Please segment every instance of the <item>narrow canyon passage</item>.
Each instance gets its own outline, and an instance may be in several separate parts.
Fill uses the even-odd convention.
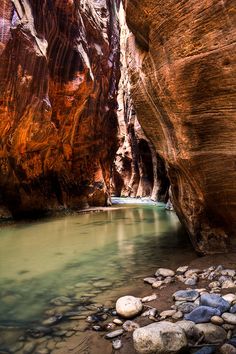
[[[0,354],[110,354],[117,350],[122,354],[177,353],[183,349],[186,353],[209,354],[229,354],[228,344],[236,350],[236,124],[236,7],[235,0],[89,0],[2,0],[0,7]],[[120,298],[139,310],[126,317],[115,301]],[[158,349],[149,347],[159,333],[167,333],[170,339],[163,348],[161,335]],[[189,336],[185,321],[193,321]],[[154,326],[154,338],[146,327]],[[148,330],[147,342],[141,340]]]

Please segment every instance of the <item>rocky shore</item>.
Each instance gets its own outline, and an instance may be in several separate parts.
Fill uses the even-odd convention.
[[[150,294],[142,298],[128,295],[119,298],[116,303],[115,310],[111,314],[110,322],[103,324],[94,316],[89,319],[97,323],[91,326],[96,331],[108,331],[104,337],[110,341],[114,350],[122,350],[123,345],[127,347],[128,338],[134,351],[141,354],[164,353],[176,353],[181,352],[203,354],[220,353],[224,354],[231,353],[236,353],[236,273],[235,269],[230,269],[219,265],[208,267],[204,269],[192,268],[188,266],[182,266],[175,270],[163,268],[158,268],[154,276],[144,278],[144,283],[151,288]],[[166,300],[166,306],[169,305],[169,309],[161,310],[159,306],[160,293],[169,289],[171,296],[171,301]],[[172,293],[171,292],[176,286],[183,288]],[[127,353],[127,349],[121,352]]]

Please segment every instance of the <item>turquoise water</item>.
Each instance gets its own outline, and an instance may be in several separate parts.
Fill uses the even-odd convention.
[[[153,273],[158,266],[167,266],[174,267],[193,258],[193,251],[175,213],[166,211],[162,205],[144,203],[140,205],[118,205],[114,208],[102,212],[82,214],[32,222],[22,222],[0,228],[0,326],[17,326],[26,328],[40,322],[45,311],[51,308],[50,300],[59,296],[68,296],[73,304],[84,297],[91,295],[90,300],[94,302],[101,291],[105,297],[107,291],[119,289],[134,277],[139,277]]]

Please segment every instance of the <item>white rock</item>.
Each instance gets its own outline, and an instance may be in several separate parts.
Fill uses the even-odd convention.
[[[149,309],[144,312],[143,312],[141,316],[144,317],[148,317],[150,316],[155,317],[157,313],[157,309],[155,308],[151,308]]]
[[[148,278],[144,278],[143,281],[149,284],[154,284],[152,283],[156,282],[156,278],[152,277],[146,277]]]
[[[176,322],[177,325],[183,329],[187,337],[187,338],[194,339],[195,339],[196,342],[201,336],[202,334],[203,333],[196,328],[196,324],[194,322],[185,320],[180,321]]]
[[[134,331],[133,336],[134,346],[137,352],[141,354],[148,354],[175,353],[179,351],[183,348],[187,346],[187,341],[186,336],[182,328],[181,328],[175,324],[169,322],[163,321],[164,322],[154,323],[149,325],[138,329]]]
[[[164,319],[168,317],[169,317],[173,316],[176,312],[176,310],[165,310],[167,311],[163,311],[160,313],[160,317],[162,317]]]
[[[152,287],[155,289],[161,287],[163,285],[163,281],[154,281],[156,282],[152,283]]]
[[[222,289],[233,288],[235,288],[236,286],[233,281],[229,280],[225,280],[222,284]]]
[[[178,320],[182,318],[183,317],[183,313],[181,311],[177,311],[176,313],[172,315],[172,318],[176,320]]]
[[[234,277],[236,273],[235,270],[231,269],[225,269],[221,271],[221,275],[226,276]]]
[[[106,334],[105,337],[107,339],[112,339],[123,334],[124,332],[124,330],[123,329],[119,329],[117,330],[116,330],[112,332]]]
[[[140,300],[144,303],[145,302],[149,302],[157,299],[157,295],[155,294],[151,294],[153,295],[147,296],[141,299],[143,300]]]
[[[236,295],[234,294],[233,294],[229,293],[231,294],[227,294],[221,297],[230,303],[230,304],[234,302],[235,300],[236,302]]]
[[[196,269],[190,269],[186,271],[184,275],[188,278],[188,277],[192,277],[192,276],[197,274],[202,272],[200,271],[202,270]]]
[[[176,274],[175,273],[173,270],[164,268],[158,268],[155,274],[157,276],[162,275],[160,276],[167,277],[172,277]]]
[[[112,345],[115,350],[119,350],[122,346],[122,343],[120,339],[117,339],[112,341]]]
[[[227,323],[229,324],[236,325],[236,314],[227,313],[223,313],[222,316],[223,320]]]
[[[178,267],[176,271],[177,276],[178,275],[181,275],[185,273],[188,269],[190,267],[186,266],[180,266],[182,267]]]
[[[119,319],[114,319],[113,322],[114,323],[117,325],[122,325],[123,323],[124,322]]]
[[[121,316],[125,318],[131,318],[137,315],[141,312],[143,307],[142,303],[140,299],[133,296],[124,296],[120,298],[119,298],[116,303],[116,312]]]

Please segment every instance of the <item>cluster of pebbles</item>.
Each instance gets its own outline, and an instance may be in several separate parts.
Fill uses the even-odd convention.
[[[174,292],[172,296],[173,303],[169,309],[159,312],[157,290],[152,294],[141,299],[133,296],[123,296],[116,301],[116,310],[111,313],[115,318],[110,322],[103,325],[99,324],[93,325],[93,329],[98,331],[113,330],[105,334],[105,338],[111,340],[113,348],[117,350],[122,347],[122,336],[128,332],[132,332],[133,342],[136,352],[141,354],[162,353],[176,353],[181,352],[201,354],[222,353],[236,353],[236,271],[232,269],[225,269],[220,265],[216,267],[213,266],[203,270],[197,269],[191,269],[187,266],[180,267],[175,271],[163,268],[157,269],[154,277],[145,278],[144,282],[150,284],[153,290],[157,288],[159,292],[170,284],[182,282],[185,288]],[[143,326],[139,324],[142,318],[147,318],[148,324]],[[148,303],[154,301],[156,306],[149,306]]]

